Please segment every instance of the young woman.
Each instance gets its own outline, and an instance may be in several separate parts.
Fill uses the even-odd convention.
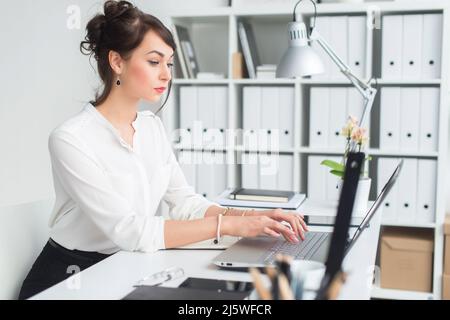
[[[284,236],[288,241],[297,242],[307,228],[300,215],[284,212],[280,209],[263,211],[245,211],[220,207],[194,192],[187,182],[173,153],[161,120],[151,111],[137,112],[139,100],[158,101],[167,89],[170,93],[173,59],[176,48],[171,32],[155,17],[144,13],[127,1],[107,1],[104,5],[104,14],[99,14],[90,20],[86,27],[87,35],[80,48],[82,52],[95,58],[99,75],[104,85],[103,91],[79,113],[56,128],[49,137],[49,148],[52,164],[56,201],[50,222],[51,230],[50,239],[37,259],[23,284],[20,299],[27,298],[71,276],[70,270],[83,270],[120,250],[148,252],[180,246],[225,235],[248,237],[261,235]],[[165,201],[169,206],[170,220],[154,214],[161,201]]]

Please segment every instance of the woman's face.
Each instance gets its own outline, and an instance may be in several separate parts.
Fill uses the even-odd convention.
[[[140,45],[134,50],[130,58],[126,61],[124,70],[120,77],[122,88],[131,96],[135,98],[147,100],[153,102],[158,101],[165,92],[167,91],[173,65],[173,58],[174,52],[172,48],[168,45],[153,31],[148,31]]]

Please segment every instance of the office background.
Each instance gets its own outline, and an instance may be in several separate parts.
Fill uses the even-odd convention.
[[[78,0],[74,1],[40,1],[22,0],[8,3],[0,13],[1,57],[0,61],[2,73],[0,80],[0,129],[3,139],[3,146],[0,161],[0,206],[5,207],[53,197],[53,186],[47,144],[48,134],[56,125],[80,110],[84,103],[93,97],[95,89],[99,84],[97,76],[88,62],[88,58],[79,52],[79,42],[85,35],[84,27],[89,18],[101,9],[101,1]],[[195,1],[168,0],[164,1],[132,1],[140,8],[159,17],[164,23],[169,24],[171,12],[176,8],[181,11],[185,8],[191,10],[195,9]],[[79,8],[81,16],[80,27],[69,28],[66,23],[71,13],[67,9],[74,5]],[[450,212],[450,153],[449,151],[446,175],[446,212]],[[165,112],[166,122],[170,129],[173,109]],[[202,10],[207,10],[208,1],[199,1]],[[213,59],[199,56],[209,61],[203,63],[212,65]],[[141,108],[155,108],[144,102]],[[281,32],[280,37],[286,37],[280,27],[276,32]],[[227,32],[218,32],[223,36],[228,36]],[[209,5],[213,7],[216,1],[210,1]],[[1,219],[9,219],[2,214]],[[280,21],[279,26],[284,26]]]

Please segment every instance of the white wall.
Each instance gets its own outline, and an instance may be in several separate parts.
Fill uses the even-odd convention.
[[[93,98],[96,87],[99,83],[96,74],[89,64],[88,57],[79,53],[79,43],[84,38],[86,22],[102,7],[103,1],[81,0],[17,0],[4,3],[0,12],[0,134],[2,142],[0,154],[0,205],[28,202],[53,196],[53,186],[47,144],[48,135],[53,128],[65,119],[78,112],[86,102]],[[187,2],[178,0],[161,1],[157,0],[133,1],[141,9],[157,16],[167,23],[168,11]],[[79,29],[69,29],[66,23],[71,14],[66,11],[71,4],[80,7],[81,24]]]

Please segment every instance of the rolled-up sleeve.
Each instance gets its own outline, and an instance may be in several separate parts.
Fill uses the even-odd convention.
[[[49,149],[54,173],[64,189],[77,204],[86,216],[114,243],[123,250],[150,252],[164,248],[164,217],[155,216],[150,213],[146,214],[137,214],[127,199],[114,189],[105,171],[75,135],[65,131],[53,131],[49,138]]]

